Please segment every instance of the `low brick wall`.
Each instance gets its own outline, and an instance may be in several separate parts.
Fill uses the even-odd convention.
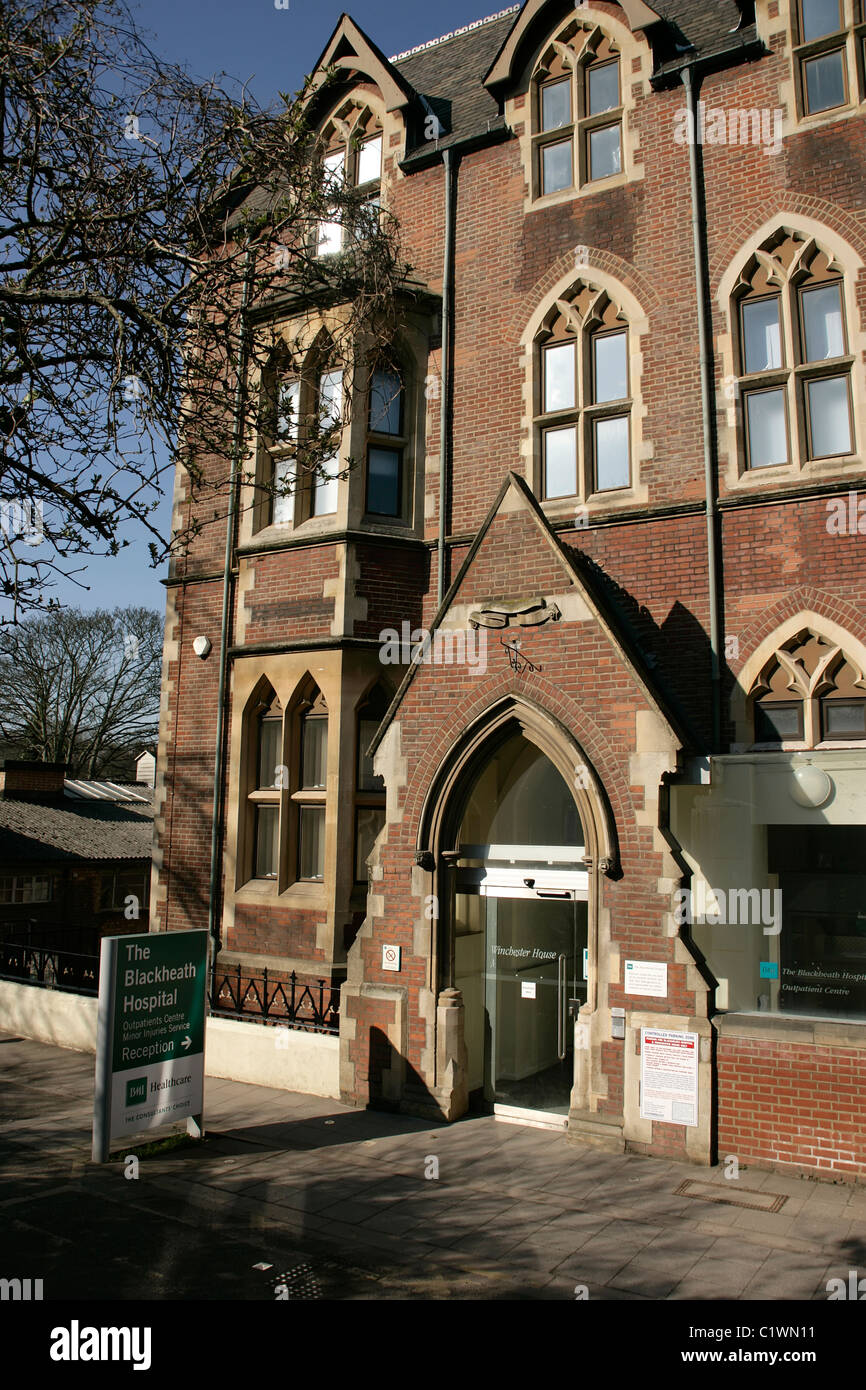
[[[769,1019],[737,1019],[730,1015],[721,1021],[717,1052],[719,1157],[734,1154],[742,1161],[758,1167],[811,1173],[833,1179],[866,1180],[866,1025]]]
[[[230,1019],[210,1018],[206,1027],[206,1075],[331,1098],[339,1098],[339,1044],[338,1037]],[[0,1030],[34,1040],[79,1051],[96,1053],[97,999],[0,979]]]

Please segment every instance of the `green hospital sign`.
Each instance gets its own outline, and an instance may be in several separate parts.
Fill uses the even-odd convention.
[[[203,1100],[204,1044],[208,943],[207,931],[188,931],[104,938],[100,966],[99,1011],[93,1153],[96,1160],[106,1161],[112,1141],[191,1116],[201,1118]]]

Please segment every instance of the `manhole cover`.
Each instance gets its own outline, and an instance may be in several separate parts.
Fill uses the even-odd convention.
[[[726,1195],[726,1191],[717,1185],[690,1179],[682,1182],[674,1194],[716,1203],[737,1206],[772,1213],[778,1212],[787,1200],[787,1196],[769,1192],[739,1187],[735,1189],[737,1195]]]

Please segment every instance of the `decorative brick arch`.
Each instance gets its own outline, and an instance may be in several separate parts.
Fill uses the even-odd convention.
[[[776,207],[768,216],[766,202],[758,209],[751,225],[739,224],[721,244],[711,267],[710,276],[712,291],[721,303],[728,300],[741,267],[752,253],[780,229],[785,228],[824,241],[848,273],[862,271],[866,265],[866,231],[861,220],[836,204],[810,196],[778,197]]]
[[[642,315],[648,316],[661,308],[662,302],[652,282],[635,266],[605,249],[589,246],[581,246],[559,257],[523,296],[506,331],[506,340],[522,343],[529,331],[529,327],[541,306],[549,303],[572,282],[580,278],[582,272],[592,278],[595,271],[603,279],[615,282],[627,292],[641,308]]]

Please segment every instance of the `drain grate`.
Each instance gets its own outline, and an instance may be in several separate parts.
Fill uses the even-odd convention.
[[[673,1195],[684,1196],[715,1203],[736,1206],[771,1213],[778,1213],[788,1198],[784,1195],[745,1188],[736,1188],[737,1195],[723,1195],[724,1191],[715,1184],[704,1183],[694,1179],[689,1179],[682,1182]]]
[[[306,1262],[302,1262],[272,1277],[269,1281],[274,1287],[275,1297],[284,1300],[300,1300],[321,1299],[323,1296],[316,1269]]]

